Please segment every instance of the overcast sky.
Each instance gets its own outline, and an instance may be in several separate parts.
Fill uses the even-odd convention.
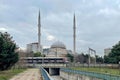
[[[26,44],[34,42],[37,42],[37,26],[38,12],[40,8],[41,15],[42,35],[42,45],[46,47],[51,45],[53,43],[58,40],[62,42],[66,45],[67,49],[71,49],[72,51],[73,41],[73,37],[72,39],[73,33],[73,16],[74,12],[76,16],[77,34],[77,51],[78,53],[83,52],[87,53],[88,47],[90,47],[96,50],[98,55],[103,55],[104,53],[104,48],[108,48],[113,46],[115,44],[120,40],[120,0],[0,0],[0,31],[4,32],[6,31],[11,34],[18,45],[22,48],[26,48]]]

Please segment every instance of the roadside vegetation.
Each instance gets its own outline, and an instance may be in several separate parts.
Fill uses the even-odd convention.
[[[27,69],[10,69],[12,70],[8,70],[0,71],[0,80],[8,80],[15,75],[17,75],[17,74],[22,72],[26,70]]]
[[[111,50],[111,52],[107,55],[109,56],[104,56],[104,62],[107,63],[119,64],[120,66],[120,41],[116,44],[115,44]]]
[[[91,67],[93,68],[86,68],[80,67],[78,68],[71,68],[74,70],[86,71],[90,72],[94,72],[106,74],[117,75],[119,75],[120,77],[120,69],[116,69],[104,68],[97,68]]]
[[[0,71],[8,70],[9,69],[14,65],[15,65],[15,64],[19,59],[18,53],[17,50],[18,48],[14,40],[12,40],[13,38],[11,35],[6,32],[4,33],[0,32]]]

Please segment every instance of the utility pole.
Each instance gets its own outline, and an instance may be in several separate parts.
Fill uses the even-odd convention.
[[[90,66],[90,54],[93,53],[94,53],[95,59],[94,65],[96,65],[96,51],[91,48],[89,48],[88,53],[89,57],[88,58],[88,63]]]
[[[88,50],[88,68],[90,65],[90,47]]]

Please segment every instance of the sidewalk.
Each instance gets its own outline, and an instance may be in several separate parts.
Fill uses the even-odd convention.
[[[9,80],[41,80],[40,70],[38,69],[28,69],[28,70],[15,76]]]

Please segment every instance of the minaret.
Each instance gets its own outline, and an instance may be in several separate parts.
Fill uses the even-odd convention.
[[[73,24],[73,53],[75,56],[76,52],[76,22],[75,15],[74,13]]]
[[[40,15],[40,11],[39,9],[38,20],[38,51],[41,52],[41,26]]]

